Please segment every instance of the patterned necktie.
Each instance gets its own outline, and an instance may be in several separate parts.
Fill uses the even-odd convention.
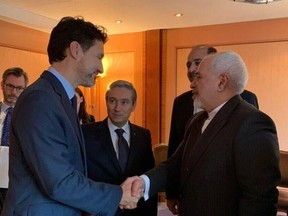
[[[4,120],[2,131],[1,145],[4,146],[9,146],[9,138],[10,126],[11,120],[13,109],[13,107],[9,107],[6,111],[6,116]]]
[[[117,133],[118,137],[118,158],[120,166],[123,172],[125,171],[126,166],[128,158],[129,150],[128,144],[126,140],[123,136],[124,130],[122,129],[116,129],[115,132]]]

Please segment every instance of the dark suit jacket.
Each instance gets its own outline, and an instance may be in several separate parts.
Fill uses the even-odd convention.
[[[190,90],[176,97],[173,104],[172,114],[171,118],[170,131],[168,145],[168,158],[172,156],[172,155],[176,150],[180,144],[184,136],[185,129],[186,125],[191,117],[193,116],[193,112],[194,108],[192,96],[193,94],[191,90]],[[256,96],[254,93],[247,90],[244,90],[241,96],[244,100],[253,105],[257,108],[259,109],[258,101]]]
[[[9,187],[4,206],[2,216],[22,215],[37,216],[80,216],[83,211],[89,212],[96,215],[107,215],[112,216],[116,211],[122,195],[122,189],[118,186],[114,186],[101,183],[97,183],[85,177],[86,173],[85,150],[84,142],[76,112],[73,109],[66,93],[62,85],[52,73],[45,71],[37,81],[26,89],[19,97],[13,112],[11,127],[9,165]]]
[[[161,165],[150,171],[147,174],[151,180],[151,186],[150,191],[152,195],[160,188],[167,185],[167,198],[178,198],[180,202],[180,216],[222,216],[249,216],[253,215],[270,216],[275,216],[277,212],[277,200],[278,192],[276,188],[280,180],[279,161],[279,149],[275,125],[271,119],[265,114],[243,100],[239,96],[235,96],[224,105],[215,116],[197,141],[191,139],[190,134],[198,120],[200,112],[189,123],[183,141],[173,156]]]
[[[142,174],[150,169],[154,167],[155,163],[152,150],[151,141],[151,136],[149,130],[130,123],[130,132],[131,136],[130,145],[129,156],[125,173],[122,172],[112,142],[108,126],[107,117],[104,121],[82,125],[82,128],[86,146],[87,157],[88,177],[94,180],[119,185],[128,177]],[[157,216],[157,195],[145,202],[140,200],[135,210],[118,210],[116,215],[147,216]]]

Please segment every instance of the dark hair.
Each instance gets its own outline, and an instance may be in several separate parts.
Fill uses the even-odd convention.
[[[117,80],[110,84],[109,88],[106,92],[105,99],[106,97],[106,101],[108,99],[108,95],[111,88],[112,89],[116,87],[125,88],[131,91],[132,95],[132,104],[134,105],[137,99],[137,94],[136,90],[133,85],[133,84],[125,80]]]
[[[90,22],[85,21],[83,17],[63,17],[59,23],[54,27],[51,33],[49,43],[47,48],[49,59],[50,64],[61,61],[66,57],[65,51],[68,46],[69,48],[70,42],[77,41],[81,46],[84,51],[88,50],[94,44],[96,39],[105,43],[108,39],[105,27],[95,25]]]
[[[217,49],[211,46],[209,48],[208,46],[207,53],[208,54],[212,54],[217,53]]]
[[[75,92],[79,94],[79,96],[83,98],[83,99],[82,103],[80,103],[78,115],[79,120],[82,120],[82,124],[89,123],[93,121],[94,121],[91,116],[86,110],[86,105],[85,98],[83,94],[83,93],[80,88],[77,87],[75,90]]]
[[[25,87],[27,87],[28,83],[28,76],[27,74],[22,68],[18,67],[13,67],[6,69],[3,74],[2,77],[2,82],[5,83],[8,77],[8,76],[12,75],[16,77],[20,77],[23,76],[25,81]]]

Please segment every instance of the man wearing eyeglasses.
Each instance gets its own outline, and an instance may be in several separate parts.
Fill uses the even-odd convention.
[[[173,105],[171,120],[169,141],[168,144],[168,158],[170,158],[176,150],[180,144],[184,136],[185,128],[187,122],[193,115],[199,111],[193,104],[192,94],[194,93],[190,90],[180,95],[175,98]],[[203,58],[210,54],[213,54],[217,52],[216,48],[209,45],[197,45],[192,48],[188,56],[186,65],[187,71],[187,77],[191,85],[191,83],[195,78],[196,71]],[[241,95],[244,100],[253,105],[257,108],[259,108],[257,98],[255,94],[249,91],[245,90]]]
[[[0,145],[8,147],[9,145],[9,132],[11,116],[13,111],[13,108],[20,94],[21,94],[28,84],[28,77],[26,72],[22,69],[18,67],[12,67],[5,70],[2,76],[1,87],[3,95],[3,99],[0,103],[0,141]],[[7,192],[7,188],[0,188],[0,212],[1,214],[3,204]],[[3,173],[0,174],[3,178]]]

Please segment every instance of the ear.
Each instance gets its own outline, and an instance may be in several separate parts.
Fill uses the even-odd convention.
[[[227,74],[222,74],[219,76],[218,91],[219,91],[221,92],[225,90],[225,89],[228,84],[229,78]]]
[[[4,88],[4,84],[2,80],[1,82],[1,88],[3,91]]]
[[[136,100],[133,105],[131,113],[132,112],[134,112],[137,104]]]
[[[82,48],[80,44],[76,41],[72,41],[69,46],[69,50],[70,52],[72,57],[76,59],[78,59],[81,54],[82,56]]]

